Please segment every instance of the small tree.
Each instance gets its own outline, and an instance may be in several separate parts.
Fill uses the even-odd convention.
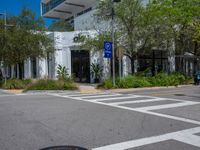
[[[91,74],[94,79],[95,83],[98,83],[100,80],[102,76],[103,67],[99,64],[94,64],[94,62],[91,66]]]
[[[57,70],[57,76],[59,80],[67,80],[69,78],[68,69],[64,66],[58,65]]]

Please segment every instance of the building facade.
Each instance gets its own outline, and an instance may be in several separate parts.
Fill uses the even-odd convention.
[[[48,32],[46,33],[54,42],[55,53],[49,54],[46,58],[40,59],[39,58],[29,59],[24,62],[23,66],[18,65],[9,67],[5,69],[7,76],[13,78],[17,77],[27,78],[25,79],[34,78],[46,78],[57,79],[57,69],[58,65],[65,66],[68,70],[69,75],[74,77],[75,81],[80,82],[94,82],[94,79],[91,75],[91,64],[100,64],[103,68],[103,74],[102,79],[106,79],[111,77],[112,72],[110,59],[104,58],[103,55],[103,46],[102,51],[98,52],[94,52],[90,50],[80,48],[79,43],[78,45],[75,40],[81,34],[91,35],[96,33],[95,29],[99,28],[106,28],[109,23],[102,22],[102,23],[97,22],[93,16],[94,15],[97,2],[96,0],[41,0],[41,15],[46,18],[63,19],[71,23],[74,27],[75,31],[71,32]],[[168,72],[172,72],[176,70],[176,68],[181,68],[176,63],[178,59],[182,59],[182,57],[177,59],[176,58],[174,53],[175,49],[172,44],[171,50],[171,54],[167,53],[167,51],[155,50],[151,53],[147,54],[147,53],[138,56],[138,60],[136,60],[137,71],[143,71],[148,68],[151,68],[152,72],[158,72],[162,70]],[[131,62],[129,58],[125,55],[121,57],[121,69],[119,69],[119,59],[116,59],[116,74],[119,74],[119,70],[121,70],[121,74],[125,76],[131,73]],[[191,71],[193,68],[191,62],[192,60],[188,56],[186,61],[184,61],[185,66],[184,70],[187,75],[192,75]],[[144,6],[149,0],[144,0]]]

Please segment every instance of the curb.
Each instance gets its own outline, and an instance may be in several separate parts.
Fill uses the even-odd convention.
[[[196,87],[193,85],[178,85],[180,86],[175,86],[161,87],[152,87],[144,88],[146,87],[142,88],[136,88],[122,89],[112,89],[106,91],[116,92],[123,93],[130,92],[145,91],[157,90],[164,89],[175,89],[179,88],[192,87]]]
[[[2,89],[0,91],[1,91],[8,94],[19,94],[23,93],[24,90],[22,89],[16,90],[18,89],[12,90],[8,90],[10,89],[6,90]]]

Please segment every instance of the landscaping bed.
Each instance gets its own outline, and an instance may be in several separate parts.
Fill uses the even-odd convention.
[[[176,86],[184,84],[189,84],[191,80],[191,78],[185,76],[179,73],[174,73],[169,75],[164,73],[160,73],[155,76],[151,77],[147,77],[139,75],[131,75],[121,78],[122,79],[117,78],[116,81],[116,86],[114,87],[110,78],[110,80],[106,80],[102,83],[98,85],[98,88],[110,89],[115,88],[121,88],[125,89],[130,88],[134,88],[151,87],[155,87],[172,86]]]
[[[32,80],[25,80],[13,79],[9,79],[11,80],[7,80],[5,84],[5,82],[1,82],[0,84],[0,88],[9,90],[16,89],[24,89],[24,91],[35,90],[74,90],[78,89],[75,83],[71,80],[52,80],[48,79]]]

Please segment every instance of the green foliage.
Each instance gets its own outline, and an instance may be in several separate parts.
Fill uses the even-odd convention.
[[[95,34],[91,36],[92,35],[81,35],[81,38],[78,38],[81,40],[76,41],[76,43],[80,43],[80,46],[85,49],[96,51],[101,51],[103,49],[104,45],[104,41],[111,41],[111,33],[109,32],[106,33],[102,32],[101,33]]]
[[[151,25],[154,28],[156,35],[153,42],[157,45],[164,43],[166,48],[168,42],[169,44],[173,39],[173,41],[175,45],[175,49],[177,54],[184,54],[184,52],[189,52],[194,53],[194,51],[198,49],[196,48],[191,48],[193,45],[193,38],[196,40],[195,32],[198,33],[197,28],[195,26],[197,22],[199,22],[200,13],[199,0],[166,0],[162,1],[158,0],[153,0],[155,1],[151,1],[147,8],[149,8],[147,12],[151,17],[153,21]]]
[[[29,85],[26,89],[26,91],[29,90],[76,90],[77,88],[77,86],[71,81],[55,80],[46,80],[42,79],[44,80],[38,80],[35,82]]]
[[[69,78],[68,69],[64,66],[58,65],[57,70],[57,76],[59,80],[67,80]]]
[[[6,89],[23,89],[27,87],[31,82],[31,80],[25,80],[13,79],[9,79],[11,80],[7,80],[6,83],[2,81],[0,85],[1,88]]]
[[[116,81],[116,87],[119,88],[132,88],[147,87],[164,86],[177,86],[183,84],[187,84],[190,79],[179,73],[175,73],[168,75],[164,73],[160,73],[153,77],[149,77],[139,76],[140,75],[134,76],[130,75],[125,77],[120,80],[119,77]],[[100,84],[99,87],[109,89],[109,88],[113,88],[112,84],[112,80],[107,80]]]
[[[54,22],[48,27],[49,32],[50,31],[64,32],[67,31],[74,31],[74,30],[73,26],[69,24],[66,20],[59,20]]]
[[[120,41],[116,41],[117,45],[122,46],[125,50],[125,54],[130,57],[133,67],[134,61],[139,56],[137,55],[146,52],[151,52],[151,50],[166,50],[170,55],[174,52],[179,55],[184,55],[185,52],[190,52],[196,56],[200,56],[200,22],[199,24],[200,13],[199,0],[149,0],[147,5],[143,4],[142,0],[121,0],[121,2],[115,4],[115,23],[117,27],[117,32],[119,32],[121,36]],[[112,0],[99,0],[98,3],[96,17],[100,20],[105,20],[107,21],[111,19],[111,14]],[[136,65],[134,69],[132,66],[132,73],[136,69]],[[194,42],[199,42],[196,46]]]
[[[150,87],[151,85],[146,79],[145,77],[128,76],[127,76],[120,80],[118,78],[116,85],[118,86],[116,87],[123,88],[133,88],[146,87]]]
[[[5,63],[3,64],[12,65],[19,64],[23,62],[25,60],[29,58],[42,57],[44,57],[49,53],[54,51],[53,44],[52,40],[43,32],[45,27],[44,28],[44,23],[42,19],[40,18],[36,18],[35,14],[29,10],[27,9],[23,9],[20,15],[9,18],[8,19],[8,23],[11,22],[12,26],[7,27],[6,32],[5,30],[1,28],[0,31],[0,62],[1,60]]]
[[[102,75],[103,67],[99,64],[93,64],[95,63],[91,64],[91,74],[94,79],[100,80],[100,79]]]
[[[186,80],[185,76],[179,73],[175,73],[170,75],[168,75],[164,73],[161,73],[157,74],[157,75],[153,77],[149,77],[148,80],[151,84],[153,86],[177,86],[181,84],[183,84],[187,81]]]
[[[97,86],[97,88],[102,88],[109,89],[113,88],[113,84],[111,79],[107,79],[109,80],[106,80],[102,83]]]
[[[4,81],[1,81],[0,84],[0,88],[7,89],[25,89],[25,91],[30,90],[76,90],[77,88],[73,81],[69,80],[44,80],[46,79],[33,81],[32,80],[28,80],[10,79],[11,80],[7,80],[6,85]]]

